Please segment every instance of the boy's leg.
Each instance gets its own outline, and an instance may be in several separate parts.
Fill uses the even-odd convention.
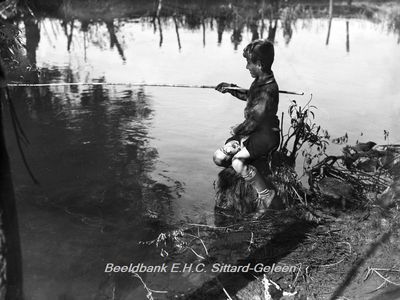
[[[256,205],[256,211],[254,217],[258,218],[265,214],[268,209],[279,209],[283,208],[279,205],[276,205],[273,201],[275,197],[275,192],[273,188],[269,187],[261,175],[254,166],[247,164],[248,159],[250,158],[250,154],[245,147],[238,153],[233,157],[232,163],[232,167],[248,182],[255,188],[258,194],[258,197]]]

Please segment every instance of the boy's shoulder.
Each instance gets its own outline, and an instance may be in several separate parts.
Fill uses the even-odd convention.
[[[279,90],[278,85],[274,77],[272,76],[266,80],[255,80],[252,84],[249,90],[251,94],[251,92],[275,92],[275,91],[279,93]]]

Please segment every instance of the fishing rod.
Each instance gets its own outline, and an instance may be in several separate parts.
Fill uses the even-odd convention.
[[[217,87],[210,85],[197,85],[181,84],[147,83],[109,83],[99,82],[85,83],[80,82],[76,83],[10,83],[6,85],[13,87],[39,87],[62,86],[81,86],[85,85],[102,86],[125,86],[129,87],[136,86],[163,87],[167,87],[190,88],[197,88],[214,89]],[[296,92],[292,91],[280,90],[279,93],[297,95],[304,95],[304,92]],[[245,91],[245,89],[238,87],[226,87],[226,89],[235,90],[241,90]]]
[[[279,93],[287,94],[300,95],[304,95],[304,92],[298,92],[282,90],[279,90]],[[225,87],[225,89],[230,90],[247,91],[246,89],[239,87]]]

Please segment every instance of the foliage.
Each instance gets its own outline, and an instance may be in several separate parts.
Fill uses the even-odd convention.
[[[17,0],[7,0],[3,1],[0,1],[0,18],[7,19],[13,17],[16,13],[17,15]]]
[[[13,24],[9,23],[5,21],[0,18],[0,59],[4,62],[6,69],[12,67],[19,66],[19,62],[16,59],[17,51],[23,47],[23,44],[20,30]]]
[[[385,142],[387,140],[389,143],[389,131],[385,130],[384,131],[383,133],[384,137]]]
[[[289,163],[289,165],[294,166],[297,157],[300,150],[302,154],[305,158],[305,172],[309,167],[315,158],[319,158],[325,154],[326,149],[330,137],[327,131],[323,129],[314,122],[315,115],[312,109],[316,109],[314,105],[309,106],[312,99],[302,108],[294,99],[289,107],[288,112],[290,119],[290,126],[287,134],[282,136],[281,143],[278,152],[286,156],[286,159]],[[308,150],[303,147],[306,144],[308,145]],[[312,153],[314,149],[316,149],[316,154]]]
[[[315,159],[319,159],[324,156],[328,144],[329,136],[328,132],[317,125],[314,121],[315,116],[314,112],[315,106],[310,105],[312,97],[303,108],[293,99],[288,109],[288,114],[290,118],[290,126],[285,135],[281,134],[281,141],[278,150],[273,154],[271,163],[272,173],[269,180],[273,181],[277,189],[278,194],[289,208],[295,199],[301,199],[305,194],[305,190],[299,179],[299,175],[295,169],[296,159],[300,151],[304,157],[303,168],[305,174],[309,171]],[[284,114],[282,114],[281,123],[281,133],[283,132],[283,126]]]

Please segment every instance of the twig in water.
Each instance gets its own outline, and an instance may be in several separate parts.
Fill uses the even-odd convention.
[[[298,271],[296,275],[295,279],[292,284],[294,287],[295,285],[295,284],[299,276],[300,272],[303,272],[301,271],[302,265],[300,262],[300,268],[299,266]]]
[[[208,251],[202,239],[198,236],[190,234],[186,234],[189,236],[194,237],[194,238],[199,240],[203,246],[204,249],[207,256],[208,258],[209,254]]]
[[[396,272],[400,273],[400,270],[394,269],[388,269],[374,268],[374,270],[379,271],[395,272]]]
[[[222,285],[221,283],[221,286],[224,292],[228,298],[228,300],[233,300],[225,289]]]
[[[305,277],[308,278],[306,277],[310,278],[311,281],[315,281],[314,280],[311,275],[310,275],[308,270],[310,266],[307,266],[305,269]]]
[[[148,288],[146,284],[138,273],[135,272],[133,273],[135,277],[139,278],[139,279],[142,283],[147,292],[147,295],[146,295],[149,300],[154,300],[153,295],[152,297],[152,293],[169,293],[166,291],[158,291]]]
[[[383,286],[387,283],[389,283],[396,286],[400,286],[400,284],[392,282],[392,281],[382,275],[378,272],[378,269],[372,268],[370,269],[385,281],[376,289],[382,288],[381,287]],[[382,270],[386,270],[384,269],[379,269]]]
[[[233,300],[230,296],[229,294],[223,286],[219,278],[218,277],[217,275],[216,277],[215,277],[217,281],[221,287],[225,294],[228,298],[226,299],[230,300]]]
[[[252,231],[251,233],[251,238],[249,242],[249,245],[246,251],[246,252],[250,252],[251,251],[251,247],[254,243],[254,235]]]
[[[300,196],[296,190],[292,185],[291,187],[296,194],[299,200],[303,206],[307,206],[306,205],[302,200]]]
[[[346,258],[342,258],[342,259],[335,263],[330,264],[326,265],[320,265],[320,267],[331,267],[339,264]]]
[[[205,227],[213,229],[226,229],[230,227],[233,227],[237,225],[241,225],[238,223],[234,224],[223,227],[218,227],[209,225],[201,224],[191,223],[190,223],[186,224],[186,225],[202,227]]]
[[[339,242],[339,244],[348,244],[349,248],[349,256],[352,252],[352,248],[350,243],[348,242]]]
[[[205,258],[199,254],[193,249],[191,247],[187,247],[186,249],[190,249],[195,255],[203,260],[205,260]]]
[[[112,291],[112,300],[115,300],[115,286],[113,286]]]
[[[202,244],[208,259],[209,255],[209,254],[207,249],[203,241],[200,237],[199,228],[198,229],[198,236],[193,235],[189,234],[188,235],[200,240],[200,241]],[[219,276],[214,277],[216,278],[219,284],[224,292],[228,298],[228,300],[233,300],[230,296],[229,294],[223,286],[218,277]],[[195,253],[196,254],[193,249],[189,248]],[[200,257],[203,257],[201,256],[197,255]]]

